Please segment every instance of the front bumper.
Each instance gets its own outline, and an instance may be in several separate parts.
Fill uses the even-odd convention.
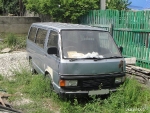
[[[80,97],[80,98],[94,95],[107,95],[111,93],[112,92],[114,92],[118,90],[119,89],[100,89],[102,90],[98,90],[86,91],[60,91],[60,96],[63,97]]]
[[[107,74],[91,75],[61,75],[60,78],[62,80],[77,80],[78,82],[77,86],[65,86],[60,88],[60,95],[81,96],[81,97],[85,96],[94,95],[106,95],[111,93],[112,92],[118,91],[116,90],[125,82],[115,83],[115,78],[118,77],[124,77],[125,75],[125,73],[121,72],[123,73],[115,73]]]

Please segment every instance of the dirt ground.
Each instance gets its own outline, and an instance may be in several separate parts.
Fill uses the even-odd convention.
[[[3,76],[11,76],[13,75],[12,71],[20,68],[21,67],[26,67],[28,66],[28,62],[26,58],[27,54],[26,51],[13,51],[15,52],[8,53],[0,54],[0,74]]]

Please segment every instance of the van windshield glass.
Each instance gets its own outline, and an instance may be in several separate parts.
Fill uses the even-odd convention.
[[[101,58],[118,57],[122,57],[114,41],[109,33],[104,31],[100,31],[84,30],[63,30],[62,33],[62,47],[63,57],[66,58]]]

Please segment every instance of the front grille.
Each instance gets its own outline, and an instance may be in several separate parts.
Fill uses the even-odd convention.
[[[93,89],[108,88],[112,88],[114,85],[114,78],[109,78],[111,77],[107,78],[102,78],[88,79],[82,80],[80,81],[80,85],[82,88],[83,89]]]

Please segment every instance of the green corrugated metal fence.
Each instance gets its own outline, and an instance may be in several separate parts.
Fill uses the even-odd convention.
[[[86,24],[103,28],[108,30],[111,32],[112,32],[114,38],[118,46],[122,46],[124,48],[123,53],[124,56],[127,57],[136,57],[137,59],[136,65],[141,66],[139,67],[149,68],[150,70],[150,11],[126,11],[108,10],[94,10],[92,11],[91,11],[86,15],[82,17],[81,18],[80,20],[81,24]],[[112,24],[113,26],[113,27],[111,26]]]

